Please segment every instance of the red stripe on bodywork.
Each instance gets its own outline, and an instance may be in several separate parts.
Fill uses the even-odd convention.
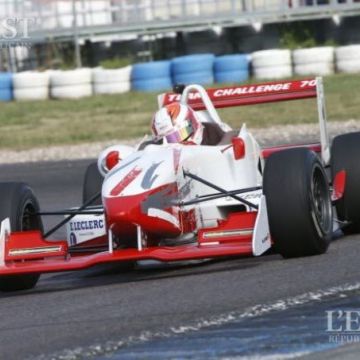
[[[139,225],[145,233],[153,233],[162,234],[163,236],[176,235],[180,234],[180,229],[166,220],[147,215],[150,208],[156,208],[165,211],[178,218],[178,216],[174,210],[172,202],[176,200],[176,196],[178,192],[176,183],[169,183],[142,193],[134,195],[114,197],[104,197],[104,205],[108,227],[112,227],[114,234],[118,235],[131,237],[135,235],[135,229],[133,224]]]
[[[110,193],[111,196],[118,196],[129,184],[135,180],[142,171],[142,169],[138,168],[135,167],[113,188]]]

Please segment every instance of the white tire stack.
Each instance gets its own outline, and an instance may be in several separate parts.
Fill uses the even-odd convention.
[[[293,51],[294,71],[295,75],[304,76],[311,75],[324,76],[329,75],[334,73],[334,47],[312,47],[314,48],[298,49]]]
[[[36,100],[45,100],[49,98],[49,75],[46,73],[28,71],[24,72],[17,73],[13,75],[13,80],[14,96],[15,100],[19,101]]]
[[[50,82],[51,88],[50,92],[52,98],[59,99],[76,99],[93,95],[92,94],[92,73],[91,69],[84,68],[82,69],[71,70],[65,71],[56,71],[50,74]]]
[[[117,69],[104,69],[100,68],[93,71],[93,88],[95,94],[118,94],[128,92],[131,90],[131,73],[132,67],[128,66],[123,68]]]
[[[336,48],[335,52],[336,62],[336,67],[338,72],[349,73],[355,73],[360,72],[360,45],[347,45],[349,46],[344,46]]]
[[[258,79],[276,79],[290,77],[292,76],[292,71],[291,54],[290,50],[274,49],[270,50],[264,50],[255,52],[251,54],[252,61],[252,65],[254,77]]]

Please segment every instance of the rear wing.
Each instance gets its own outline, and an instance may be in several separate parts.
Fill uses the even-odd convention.
[[[188,104],[196,111],[209,110],[208,101],[210,100],[212,104],[211,108],[223,108],[237,106],[251,105],[293,100],[316,98],[317,100],[318,115],[320,131],[320,138],[322,158],[325,164],[328,164],[330,159],[330,149],[326,118],[325,99],[322,78],[317,76],[317,78],[291,81],[280,81],[260,84],[236,86],[204,90],[200,87],[195,85],[190,85],[185,88],[182,94],[172,93],[166,93],[159,95],[158,100],[160,108],[174,102],[180,102]]]

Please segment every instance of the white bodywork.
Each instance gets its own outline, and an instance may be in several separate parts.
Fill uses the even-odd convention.
[[[177,192],[176,197],[173,201],[171,211],[165,210],[155,204],[146,207],[146,214],[147,218],[161,219],[180,229],[181,225],[178,215],[179,211],[189,212],[194,210],[197,230],[218,226],[220,220],[226,220],[230,212],[245,211],[254,211],[250,207],[229,196],[206,201],[195,204],[183,206],[179,203],[192,200],[204,195],[216,193],[213,189],[199,182],[184,176],[183,171],[188,171],[227,191],[248,188],[258,187],[262,185],[262,176],[260,170],[263,166],[263,161],[259,145],[243,124],[238,136],[243,140],[245,147],[245,156],[237,161],[234,156],[233,148],[229,145],[207,146],[191,146],[179,144],[148,145],[142,150],[135,151],[131,148],[118,146],[108,148],[100,156],[98,162],[99,171],[105,176],[102,189],[102,198],[104,203],[106,199],[117,198],[129,198],[172,184],[176,184]],[[241,194],[242,197],[258,207],[258,216],[253,233],[253,255],[260,255],[271,247],[265,197],[260,189]],[[207,111],[200,111],[202,120],[216,123],[225,131],[232,130],[229,126],[221,121],[205,90],[201,86],[191,85],[185,89],[181,99],[181,103],[186,103],[187,96],[190,92],[195,90],[199,92],[204,102]],[[87,241],[96,235],[87,230],[80,229],[74,236],[74,224],[82,223],[86,224],[95,220],[95,215],[82,215],[74,218],[68,225],[68,242],[73,243],[76,235],[76,243]],[[119,164],[109,171],[104,166],[106,155],[112,150],[119,151],[122,159]],[[118,193],[114,194],[114,188],[120,189]],[[138,226],[138,232],[142,230]]]
[[[245,157],[239,160],[235,160],[232,147],[227,145],[215,146],[190,146],[179,144],[149,145],[143,150],[132,153],[122,161],[106,175],[102,190],[102,199],[120,196],[125,197],[143,193],[151,189],[155,189],[175,182],[179,192],[179,201],[185,202],[203,195],[214,193],[214,190],[203,184],[183,176],[183,170],[189,171],[228,191],[259,186],[262,186],[262,176],[259,169],[259,161],[262,166],[261,150],[253,136],[249,133],[244,125],[238,135],[245,143]],[[197,229],[216,227],[219,220],[225,220],[230,212],[244,210],[244,205],[231,197],[224,197],[192,205],[182,206],[179,210],[186,211],[195,210]],[[262,189],[243,194],[242,197],[260,207],[261,215],[256,224],[253,239],[253,255],[260,255],[270,247],[270,240],[265,198],[262,194]],[[176,207],[174,203],[174,210],[172,214],[155,207],[147,209],[147,216],[162,219],[171,223],[176,227],[180,227],[179,220],[176,216]],[[231,128],[226,124],[222,123],[210,101],[206,102],[209,112],[201,112],[204,119],[217,123],[224,130],[228,132]],[[138,173],[124,189],[118,195],[112,195],[112,190],[133,171]],[[202,96],[206,96],[206,92],[200,87],[196,86]],[[252,210],[245,204],[246,211]]]

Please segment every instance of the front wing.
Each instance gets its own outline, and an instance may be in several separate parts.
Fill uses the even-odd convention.
[[[99,264],[126,261],[135,261],[151,259],[166,262],[222,257],[235,256],[245,256],[260,255],[271,246],[266,212],[265,197],[258,211],[231,214],[227,220],[221,222],[217,228],[203,229],[199,231],[197,243],[175,246],[164,246],[121,249],[112,249],[111,232],[109,236],[109,250],[89,255],[79,254],[70,254],[67,241],[51,241],[45,240],[40,231],[11,232],[9,220],[5,220],[1,223],[0,240],[0,276],[9,275],[16,275],[30,273],[42,273],[81,270]]]

